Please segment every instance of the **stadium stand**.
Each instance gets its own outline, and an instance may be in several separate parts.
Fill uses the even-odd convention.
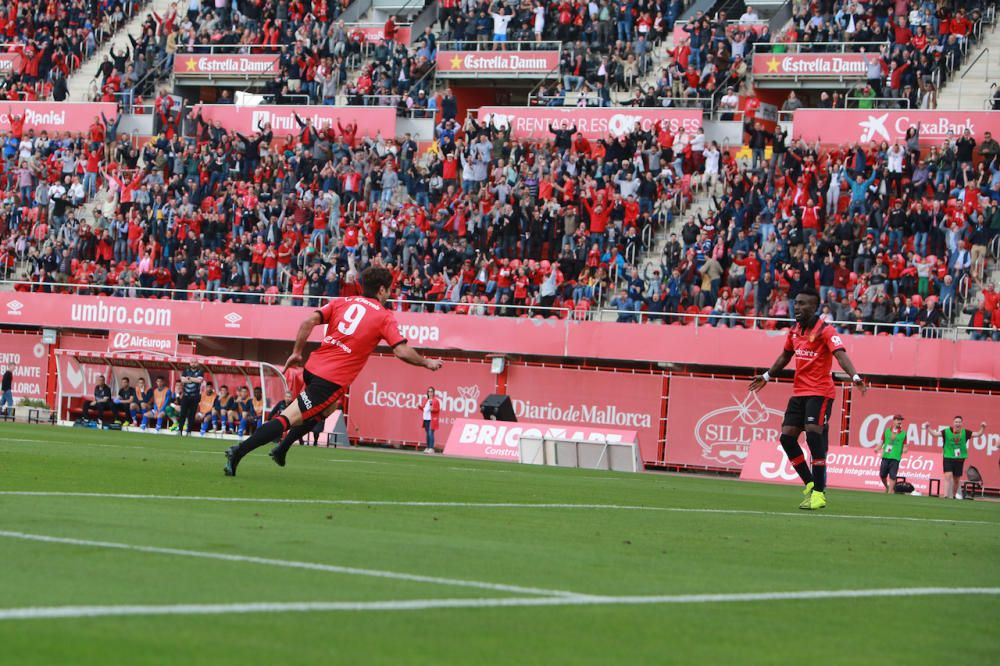
[[[0,48],[0,92],[7,101],[67,100],[67,79],[148,2],[144,0],[109,0],[102,2],[79,2],[65,3],[48,0],[39,2],[9,2],[0,8],[0,33],[4,34]]]
[[[509,128],[460,116],[450,89],[421,88],[413,65],[432,62],[439,36],[475,45],[461,22],[484,13],[443,6],[437,35],[431,28],[411,46],[395,42],[390,24],[373,50],[364,34],[346,43],[329,38],[347,31],[331,8],[324,28],[309,20],[303,4],[262,4],[257,15],[218,16],[207,6],[195,14],[154,17],[132,48],[158,62],[171,54],[223,45],[280,50],[283,82],[297,73],[310,102],[337,100],[316,76],[344,77],[353,48],[371,58],[371,88],[347,85],[349,101],[378,105],[374,98],[400,95],[390,103],[435,115],[434,143],[421,147],[413,137],[370,136],[353,124],[318,129],[300,119],[297,135],[277,138],[262,124],[253,135],[229,130],[193,111],[170,110],[171,95],[158,94],[155,110],[168,108],[151,141],[139,146],[115,136],[27,142],[11,133],[5,151],[6,212],[0,225],[4,270],[24,273],[23,289],[302,304],[356,292],[355,274],[373,261],[391,266],[397,276],[394,295],[404,309],[480,314],[592,317],[606,305],[620,322],[779,327],[801,286],[814,283],[822,293],[825,315],[845,333],[936,335],[939,328],[968,320],[978,337],[995,337],[1000,318],[991,276],[1000,224],[1000,147],[991,135],[960,136],[926,150],[917,136],[900,147],[868,142],[828,146],[791,139],[746,114],[743,138],[750,152],[744,156],[705,138],[704,132],[653,127],[593,140],[560,125],[542,142],[513,137]],[[585,36],[562,54],[572,64],[602,52],[629,60],[617,47],[643,31],[666,39],[675,67],[651,96],[710,98],[719,76],[733,76],[734,53],[768,37],[749,9],[734,23],[721,16],[673,26],[678,11],[636,10],[644,29],[612,20],[613,14],[582,12],[582,24],[564,22],[562,5],[519,5],[511,37],[525,41]],[[582,83],[563,67],[561,88],[619,87],[607,68],[588,66]],[[71,213],[81,191],[108,186],[94,221]],[[817,30],[804,30],[801,43],[820,42]],[[698,57],[688,42],[704,30]],[[279,31],[271,12],[287,11]],[[695,69],[698,81],[673,76]],[[678,27],[687,36],[671,48]],[[280,102],[289,89],[271,90]]]

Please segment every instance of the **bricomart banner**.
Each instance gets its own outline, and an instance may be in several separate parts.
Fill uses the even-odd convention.
[[[449,455],[514,462],[519,462],[519,444],[521,436],[569,439],[579,439],[594,442],[611,442],[634,443],[638,435],[635,431],[596,427],[587,424],[573,425],[564,425],[541,422],[509,422],[475,419],[457,419],[445,445],[445,453]]]

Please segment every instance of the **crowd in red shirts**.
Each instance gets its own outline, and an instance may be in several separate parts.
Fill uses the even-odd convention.
[[[304,122],[298,136],[276,141],[267,126],[247,137],[193,117],[171,125],[140,149],[114,135],[97,119],[87,136],[48,139],[19,128],[5,138],[0,267],[25,257],[30,269],[20,289],[59,291],[69,282],[88,292],[151,297],[171,288],[170,296],[270,303],[286,298],[297,304],[357,293],[356,274],[371,262],[390,266],[396,278],[393,295],[401,308],[506,316],[526,314],[586,317],[595,304],[610,304],[624,321],[687,323],[693,314],[714,325],[747,325],[746,314],[769,316],[773,327],[789,317],[789,301],[804,284],[819,286],[826,316],[846,332],[931,334],[968,306],[972,324],[988,330],[1000,323],[993,289],[986,284],[991,258],[986,248],[1000,230],[1000,147],[991,136],[962,136],[930,153],[918,146],[855,145],[823,150],[748,126],[751,149],[770,141],[777,150],[771,162],[740,163],[702,135],[662,127],[594,141],[568,129],[552,128],[552,140],[534,144],[511,138],[509,128],[444,113],[433,147],[421,152],[411,137],[371,137],[354,124],[321,129]],[[646,265],[647,240],[683,214],[696,175],[706,188],[722,187],[713,213],[684,221],[653,266]],[[74,211],[94,183],[110,188],[95,219],[80,220]],[[982,284],[982,309],[962,300],[963,285]],[[154,30],[176,22],[169,17],[155,22]]]
[[[0,95],[8,101],[66,100],[68,92],[66,79],[129,19],[132,13],[145,4],[145,0],[108,0],[103,2],[50,0],[8,0],[0,5]]]

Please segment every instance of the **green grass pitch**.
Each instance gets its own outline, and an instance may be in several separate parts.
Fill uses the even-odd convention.
[[[1000,663],[1000,504],[832,491],[825,513],[798,512],[799,492],[790,487],[671,475],[606,473],[358,450],[293,448],[286,469],[274,467],[263,448],[245,459],[235,480],[222,475],[224,441],[0,423],[0,665],[31,665],[466,664],[775,664]]]

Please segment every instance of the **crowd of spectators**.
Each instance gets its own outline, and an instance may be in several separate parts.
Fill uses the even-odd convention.
[[[0,4],[0,32],[3,36],[0,53],[6,64],[0,82],[0,95],[8,101],[67,100],[67,78],[145,4],[145,0],[107,0],[100,2],[85,0],[41,0],[34,2],[11,0]]]
[[[470,118],[459,128],[452,119],[441,123],[439,142],[422,155],[412,139],[360,136],[356,125],[317,129],[305,122],[299,136],[276,142],[267,125],[250,137],[227,131],[192,116],[173,138],[162,134],[138,151],[126,140],[113,143],[95,178],[108,182],[111,193],[94,221],[76,218],[72,208],[86,193],[80,175],[95,165],[59,162],[57,151],[102,149],[85,138],[31,142],[31,159],[45,159],[32,184],[11,178],[0,214],[0,236],[7,239],[0,265],[12,265],[14,255],[28,258],[31,273],[19,288],[50,291],[69,281],[87,292],[152,297],[154,287],[174,289],[173,298],[205,298],[269,304],[285,296],[297,305],[357,292],[356,273],[372,262],[390,266],[397,277],[393,294],[402,308],[504,315],[534,313],[582,316],[606,293],[622,321],[684,322],[695,314],[711,325],[748,325],[743,316],[768,317],[767,326],[782,326],[796,292],[808,283],[819,287],[824,314],[843,331],[929,335],[957,317],[962,285],[981,283],[986,299],[969,322],[987,329],[1000,323],[994,290],[986,285],[987,247],[1000,231],[1000,147],[991,135],[965,135],[925,153],[916,144],[842,146],[827,150],[767,133],[759,123],[747,122],[748,143],[756,157],[769,142],[774,158],[743,163],[697,132],[639,131],[615,139],[591,141],[570,129],[552,128],[553,140],[534,145],[512,139],[508,128]],[[671,222],[690,193],[692,175],[718,195],[713,213],[689,218],[666,245],[658,267],[642,266],[645,238]]]
[[[919,126],[912,128],[909,143],[843,145],[826,149],[765,131],[760,123],[749,119],[744,127],[753,157],[746,165],[723,153],[720,173],[717,145],[704,150],[709,174],[724,179],[723,195],[715,200],[717,209],[705,219],[689,219],[665,247],[660,274],[632,275],[627,290],[616,300],[624,321],[636,319],[635,310],[645,310],[647,318],[673,319],[664,313],[684,312],[704,315],[711,326],[745,324],[744,316],[786,318],[795,295],[807,284],[819,287],[823,315],[842,331],[936,335],[940,326],[958,320],[963,295],[973,284],[981,287],[983,305],[969,325],[1000,328],[995,291],[986,281],[990,245],[1000,233],[1000,145],[988,130],[976,138],[967,132],[925,152],[919,146]],[[769,162],[761,159],[767,147],[774,152]]]
[[[846,51],[866,54],[866,82],[830,105],[854,108],[936,108],[939,86],[962,66],[969,48],[979,37],[978,29],[984,16],[988,3],[982,1],[962,2],[955,0],[883,0],[867,3],[839,0],[822,7],[800,3],[795,9],[792,24],[773,47],[773,51],[786,51],[794,41],[796,52]]]
[[[372,262],[389,266],[396,277],[392,293],[402,309],[512,316],[529,314],[586,317],[595,303],[607,300],[621,320],[682,324],[698,318],[712,326],[752,325],[751,315],[768,318],[765,326],[785,326],[793,298],[805,284],[819,287],[823,314],[842,331],[934,335],[939,327],[958,319],[963,290],[973,283],[982,286],[982,306],[968,314],[979,338],[1000,327],[995,287],[987,285],[988,247],[1000,231],[1000,146],[990,134],[960,136],[922,152],[917,126],[906,144],[811,146],[768,131],[752,119],[744,126],[752,157],[745,163],[696,132],[661,127],[593,141],[569,128],[551,127],[552,140],[533,143],[512,138],[510,128],[486,119],[458,119],[453,94],[444,91],[434,145],[422,152],[411,137],[368,136],[355,124],[320,129],[301,119],[299,135],[277,140],[265,124],[248,137],[204,121],[198,114],[161,124],[159,134],[139,149],[97,120],[88,136],[52,138],[21,132],[5,137],[4,199],[0,208],[0,268],[10,269],[20,257],[30,266],[18,289],[147,297],[202,298],[258,303],[317,304],[321,299],[358,293],[357,273]],[[648,240],[682,213],[695,185],[715,192],[715,211],[687,218],[652,266],[642,261]],[[165,35],[177,33],[192,17],[173,13],[152,19],[134,49],[164,49]],[[94,219],[81,219],[76,208],[98,184],[109,188]],[[244,19],[206,9],[201,14],[224,30]]]

